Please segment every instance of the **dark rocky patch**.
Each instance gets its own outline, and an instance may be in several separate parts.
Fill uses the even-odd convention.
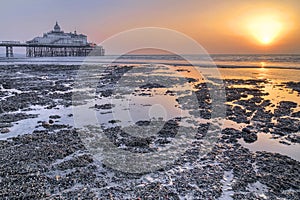
[[[174,120],[170,120],[166,122],[163,127],[158,133],[159,136],[164,138],[171,137],[175,137],[178,131],[179,125],[178,127],[178,122]]]
[[[243,136],[243,138],[246,143],[252,143],[256,141],[257,139],[257,135],[254,133],[245,133],[244,131]]]
[[[113,124],[121,122],[120,120],[110,120],[107,122]]]
[[[48,117],[51,119],[57,119],[61,118],[61,116],[57,115],[52,115]]]
[[[0,115],[0,124],[10,123],[15,122],[26,119],[31,118],[35,118],[39,116],[37,114],[33,114],[19,113],[15,113],[13,114],[4,114]]]
[[[287,117],[282,117],[277,120],[277,124],[275,125],[274,132],[276,134],[283,135],[287,135],[291,133],[298,132],[300,129],[300,120]]]
[[[142,89],[146,89],[161,88],[165,88],[165,86],[157,83],[148,83],[139,87]]]
[[[300,95],[300,82],[287,82],[286,85],[287,87],[293,89],[293,90],[298,92]]]
[[[275,108],[274,115],[275,117],[290,116],[292,112],[292,108],[296,108],[297,107],[297,103],[289,101],[281,101],[278,106],[276,110]]]
[[[116,106],[112,104],[105,104],[101,105],[95,104],[94,108],[95,107],[97,109],[103,109],[104,110],[111,109]]]
[[[139,126],[149,126],[151,122],[152,121],[137,121],[135,124]]]
[[[0,174],[1,178],[0,185],[1,190],[0,195],[1,199],[13,199],[22,198],[39,199],[49,197],[50,195],[71,187],[79,183],[85,185],[91,184],[93,179],[93,173],[89,168],[85,168],[91,163],[91,158],[86,155],[80,156],[74,159],[71,158],[68,162],[63,162],[59,165],[56,165],[57,169],[76,169],[79,171],[70,172],[65,175],[51,176],[51,164],[72,154],[78,151],[84,151],[85,149],[76,131],[72,130],[64,130],[57,133],[50,134],[46,131],[37,131],[33,134],[20,136],[14,138],[10,141],[0,141],[0,153],[1,157],[0,164]]]
[[[300,111],[294,113],[290,116],[300,118]]]
[[[258,168],[257,176],[259,181],[263,183],[272,189],[279,197],[284,198],[284,195],[281,193],[285,190],[291,189],[298,190],[300,189],[300,173],[299,162],[285,156],[279,154],[275,154],[263,152],[258,152],[257,155],[256,161]]]

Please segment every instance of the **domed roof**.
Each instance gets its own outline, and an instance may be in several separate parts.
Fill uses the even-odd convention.
[[[54,27],[54,31],[56,32],[60,32],[60,29],[61,31],[59,24],[58,26],[58,22],[57,21]]]

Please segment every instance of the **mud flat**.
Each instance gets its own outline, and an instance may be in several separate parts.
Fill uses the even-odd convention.
[[[210,76],[205,82],[203,77],[195,76],[192,68],[146,65],[141,67],[133,66],[92,66],[86,74],[86,67],[71,65],[12,65],[0,66],[0,80],[1,86],[0,99],[0,195],[1,199],[159,199],[300,199],[300,167],[299,163],[300,121],[299,115],[300,109],[299,82],[277,81],[266,78],[257,79],[245,78],[224,78],[222,88],[225,95],[223,104],[214,105],[212,88],[220,81]],[[99,130],[115,148],[134,154],[162,153],[166,148],[173,147],[174,141],[187,139],[188,143],[186,149],[169,163],[149,172],[137,173],[123,172],[107,164],[93,153],[103,144],[97,142],[97,134]],[[98,124],[90,123],[90,115],[84,116],[86,112],[76,112],[76,107],[96,114]],[[224,119],[213,118],[216,105],[218,110],[224,109]],[[204,149],[210,135],[216,136],[209,150]],[[272,141],[272,152],[262,146]],[[179,130],[191,130],[191,134],[182,134]],[[76,119],[79,115],[84,119],[81,125]],[[131,120],[125,117],[129,111],[132,115]],[[256,144],[261,144],[263,149],[256,149]],[[267,136],[266,141],[261,140],[262,135]],[[152,129],[161,126],[158,130]],[[87,139],[92,142],[87,144]]]

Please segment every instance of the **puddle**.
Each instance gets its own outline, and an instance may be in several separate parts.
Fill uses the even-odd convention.
[[[42,106],[30,106],[30,111],[24,112],[27,114],[37,114],[38,116],[39,117],[25,119],[15,122],[12,123],[13,126],[9,128],[10,132],[5,134],[0,134],[0,140],[3,140],[20,135],[26,134],[30,134],[35,130],[42,130],[45,128],[41,127],[37,128],[37,126],[41,125],[40,121],[49,121],[49,116],[54,115],[58,115],[62,118],[56,119],[54,119],[56,125],[57,124],[67,124],[71,126],[74,126],[74,122],[72,117],[68,116],[68,115],[72,114],[72,110],[69,106],[68,108],[62,106],[58,106],[52,109],[46,109]],[[21,111],[16,111],[18,112],[11,112],[13,113],[17,113]]]
[[[271,134],[262,133],[258,133],[258,138],[256,142],[252,143],[245,143],[243,139],[239,139],[238,142],[243,146],[249,149],[254,152],[259,151],[265,151],[275,153],[279,153],[283,155],[286,155],[298,161],[300,161],[300,153],[299,155],[300,149],[300,144],[294,144],[288,145],[279,143],[280,139],[273,139]]]

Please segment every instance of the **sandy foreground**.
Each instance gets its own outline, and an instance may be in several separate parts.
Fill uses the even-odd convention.
[[[300,199],[300,165],[299,161],[300,123],[300,83],[295,80],[284,80],[276,78],[276,70],[267,77],[260,71],[251,71],[251,77],[241,75],[231,69],[221,69],[221,76],[205,69],[196,69],[186,66],[145,65],[141,66],[119,65],[88,66],[64,65],[27,64],[1,66],[0,79],[1,86],[0,95],[0,199],[164,199]]]

